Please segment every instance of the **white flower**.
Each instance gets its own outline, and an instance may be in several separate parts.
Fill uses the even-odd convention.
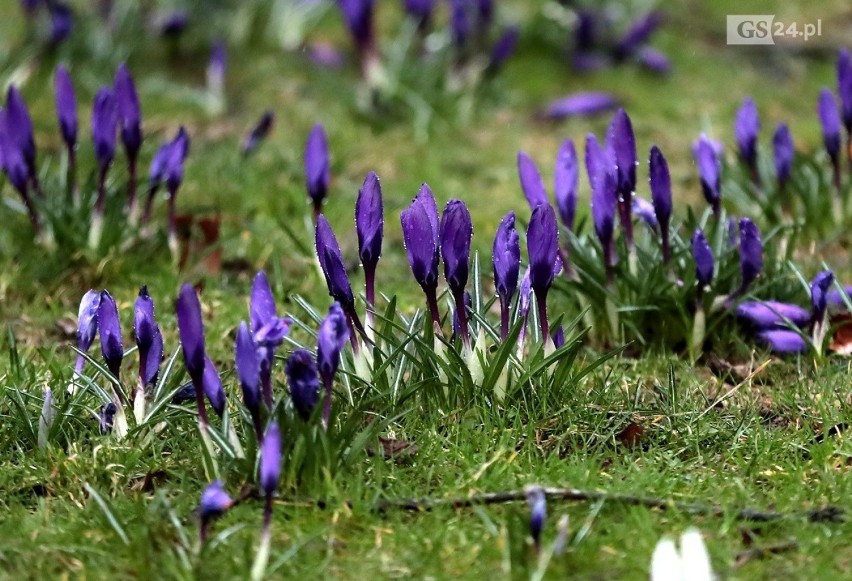
[[[708,554],[701,534],[696,528],[690,528],[681,535],[680,542],[680,553],[671,538],[665,537],[658,542],[652,557],[650,581],[710,581],[714,579]]]

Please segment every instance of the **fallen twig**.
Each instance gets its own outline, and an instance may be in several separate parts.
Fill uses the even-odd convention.
[[[765,558],[770,555],[798,549],[799,544],[795,539],[780,543],[761,547],[756,547],[745,550],[737,554],[734,561],[734,566],[738,568],[744,565],[753,559]]]
[[[551,501],[571,501],[578,502],[601,501],[665,510],[674,510],[694,515],[721,516],[731,511],[720,505],[683,502],[658,498],[570,488],[544,488],[547,499]],[[453,498],[432,498],[388,500],[381,501],[376,505],[377,511],[384,512],[391,509],[419,512],[439,507],[465,508],[475,506],[526,501],[524,490],[515,490]],[[756,522],[767,522],[795,518],[805,518],[810,522],[844,522],[845,512],[841,507],[829,505],[824,507],[805,511],[789,512],[763,511],[749,508],[737,510],[733,516],[738,520]]]

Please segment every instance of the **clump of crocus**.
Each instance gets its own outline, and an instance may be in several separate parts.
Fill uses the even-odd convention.
[[[250,414],[258,443],[263,441],[263,431],[260,410],[261,405],[260,372],[256,348],[250,332],[245,322],[241,322],[238,328],[235,343],[235,364],[243,395],[243,402]]]
[[[441,253],[443,257],[445,278],[452,294],[456,308],[462,342],[466,348],[470,348],[470,339],[467,316],[464,305],[464,294],[469,272],[469,259],[470,247],[473,231],[470,213],[464,203],[459,200],[450,200],[445,207],[440,225]]]
[[[662,538],[657,544],[652,556],[650,575],[651,581],[672,581],[676,580],[703,581],[711,581],[715,579],[708,554],[700,532],[696,529],[690,527],[680,536],[680,551],[676,548],[674,540],[667,537]]]
[[[312,354],[305,349],[297,349],[292,352],[285,365],[285,373],[290,390],[291,401],[299,417],[304,421],[309,420],[318,402],[320,386],[317,365]]]
[[[359,192],[355,207],[355,219],[360,259],[364,270],[368,329],[373,327],[375,314],[375,275],[378,262],[381,255],[383,235],[383,210],[382,191],[378,176],[373,171],[366,176],[362,187]]]
[[[760,177],[757,164],[757,145],[760,128],[760,119],[755,102],[750,98],[745,98],[737,113],[734,128],[735,136],[738,146],[739,157],[749,170],[753,182],[758,188],[760,185]]]
[[[241,149],[243,157],[248,157],[261,143],[270,133],[274,124],[275,116],[273,111],[268,110],[263,113],[261,117],[242,142]]]
[[[104,216],[106,204],[106,182],[108,170],[114,158],[118,117],[114,94],[110,88],[102,87],[95,96],[91,123],[92,136],[98,168],[97,181],[97,196],[92,215],[88,242],[91,249],[96,249],[99,245],[103,229]]]
[[[287,317],[278,317],[276,310],[274,298],[265,272],[259,271],[253,280],[250,298],[249,308],[251,331],[257,354],[259,369],[259,375],[262,388],[263,399],[268,409],[272,410],[273,404],[271,373],[275,350],[283,341],[288,332],[292,321]]]
[[[181,288],[177,300],[176,311],[180,341],[186,368],[194,385],[198,416],[199,428],[202,434],[206,434],[209,423],[204,401],[204,383],[203,379],[205,368],[205,347],[204,330],[201,311],[201,306],[194,288],[188,284],[184,284]]]
[[[440,318],[437,302],[438,265],[440,257],[439,242],[439,223],[437,207],[434,197],[427,184],[423,184],[417,195],[405,211],[401,212],[401,222],[407,256],[414,277],[423,290],[426,297],[433,323],[436,329],[440,329]]]
[[[76,203],[79,203],[79,192],[76,185],[76,150],[78,127],[77,105],[72,80],[68,69],[61,65],[56,68],[54,80],[55,98],[55,107],[61,135],[66,147],[68,166],[66,181]]]
[[[500,302],[501,314],[501,339],[505,340],[508,334],[510,312],[512,299],[517,289],[520,266],[520,254],[519,237],[515,228],[515,212],[509,212],[501,221],[494,238],[492,253],[492,258],[495,287]]]
[[[140,290],[134,309],[134,337],[138,348],[140,365],[138,383],[132,398],[136,414],[137,422],[141,422],[144,417],[146,391],[156,383],[163,354],[163,341],[161,333],[154,316],[154,304],[148,292],[147,287],[143,286]]]
[[[210,525],[213,521],[221,516],[233,506],[234,502],[230,495],[224,490],[224,483],[218,480],[209,484],[202,493],[199,504],[198,511],[200,522],[200,527],[199,531],[201,544],[205,544]]]
[[[782,193],[782,198],[786,198],[786,187],[791,175],[792,168],[795,155],[795,148],[789,128],[786,124],[780,123],[777,127],[772,139],[773,147],[774,161],[776,172],[776,178],[779,189]]]
[[[706,135],[702,134],[694,146],[693,150],[699,173],[703,195],[712,208],[715,216],[719,217],[721,209],[721,162],[715,146]]]
[[[316,124],[312,129],[307,140],[304,153],[304,164],[307,192],[309,197],[312,201],[315,219],[319,216],[322,210],[323,202],[327,195],[331,177],[330,172],[330,164],[328,140],[324,128],[321,124]]]
[[[697,229],[691,240],[693,256],[695,264],[696,288],[696,301],[692,337],[690,344],[691,357],[696,358],[702,349],[704,341],[706,326],[706,320],[703,297],[705,289],[712,283],[715,265],[714,255],[702,230]]]
[[[533,540],[536,552],[540,552],[541,544],[541,536],[546,516],[546,495],[544,489],[537,485],[530,485],[525,488],[525,494],[530,512],[530,520],[529,524],[530,530],[530,534]]]
[[[588,134],[586,142],[585,162],[592,190],[591,203],[593,220],[595,231],[601,243],[607,284],[613,284],[613,239],[615,214],[617,202],[616,191],[616,179],[613,169],[613,165],[609,156],[600,146],[594,134]]]
[[[98,315],[101,296],[100,292],[93,290],[89,290],[83,296],[79,306],[78,317],[78,324],[76,336],[76,344],[77,348],[80,352],[77,357],[74,370],[75,374],[79,375],[83,370],[85,363],[85,358],[82,354],[88,352],[97,335],[98,327]]]
[[[260,455],[259,475],[258,479],[260,490],[265,499],[265,504],[260,546],[253,565],[251,574],[252,580],[258,580],[262,578],[268,561],[271,538],[271,527],[273,507],[273,499],[280,478],[282,457],[280,432],[277,423],[271,422],[263,439]]]
[[[128,164],[128,214],[131,225],[135,225],[138,221],[137,191],[137,172],[138,156],[142,143],[143,137],[141,125],[141,109],[134,81],[125,63],[121,63],[116,72],[114,82],[114,92],[122,142],[126,153]]]
[[[649,179],[654,211],[660,230],[662,245],[663,263],[667,265],[671,257],[669,228],[672,209],[672,201],[671,180],[667,162],[660,149],[655,145],[651,148],[649,162]]]
[[[547,345],[550,341],[546,301],[549,290],[557,270],[558,258],[558,231],[554,209],[549,205],[539,205],[532,213],[527,232],[527,244],[530,268],[530,283],[536,298],[538,310],[542,341]]]
[[[329,425],[331,412],[331,402],[333,381],[340,363],[340,356],[350,333],[345,313],[338,303],[333,303],[319,328],[317,338],[317,367],[325,389],[323,416],[323,427],[327,429]]]
[[[841,135],[841,121],[835,97],[829,89],[823,88],[819,94],[817,110],[822,130],[824,146],[832,165],[833,173],[833,182],[836,190],[835,195],[839,195],[841,184],[840,161]]]
[[[358,342],[355,333],[356,328],[363,336],[364,331],[356,310],[354,296],[338,242],[326,218],[321,213],[317,218],[315,237],[316,253],[329,290],[329,294],[339,303],[346,315],[350,330],[350,338],[354,350],[358,351]]]

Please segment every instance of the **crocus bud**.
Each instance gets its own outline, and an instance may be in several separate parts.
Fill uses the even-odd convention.
[[[313,203],[315,214],[319,214],[323,201],[327,195],[331,177],[330,171],[329,147],[324,127],[320,124],[316,124],[312,129],[307,140],[304,153],[304,163],[307,191]]]
[[[530,269],[530,281],[537,300],[542,337],[542,341],[549,341],[548,323],[546,309],[546,298],[555,274],[555,267],[558,257],[558,228],[554,211],[550,205],[540,205],[533,211],[527,231],[527,241]]]
[[[588,134],[586,142],[585,160],[592,191],[591,202],[594,227],[602,246],[605,265],[607,269],[607,280],[611,283],[612,244],[616,206],[617,202],[616,191],[617,186],[612,164],[607,154],[600,146],[594,134]]]
[[[460,49],[464,47],[471,32],[470,16],[468,12],[468,4],[466,0],[450,0],[450,27],[451,35],[454,45]]]
[[[462,293],[467,282],[468,276],[470,246],[473,233],[473,229],[470,214],[465,204],[459,200],[451,200],[446,205],[442,215],[440,227],[441,251],[444,261],[444,272],[448,285],[452,293]]]
[[[119,317],[117,306],[114,300],[107,290],[101,291],[97,320],[102,352],[105,361],[109,370],[114,377],[118,379],[123,356],[123,348]]]
[[[134,311],[134,336],[138,348],[140,360],[140,367],[139,371],[141,384],[145,386],[155,383],[158,374],[163,353],[163,339],[154,316],[154,304],[148,292],[147,287],[143,286],[136,301]]]
[[[666,74],[671,71],[672,65],[668,56],[664,53],[650,46],[643,46],[636,52],[635,57],[638,63],[646,69],[654,73],[661,74]]]
[[[256,275],[253,280],[250,296],[249,311],[251,329],[252,333],[257,333],[272,320],[277,318],[274,297],[269,284],[268,279],[264,271],[259,271]]]
[[[76,98],[70,74],[65,66],[59,65],[56,70],[54,83],[55,93],[55,104],[58,121],[63,139],[69,149],[74,149],[77,139],[78,123]]]
[[[794,325],[801,327],[807,324],[811,319],[811,313],[797,305],[773,301],[746,301],[737,306],[735,313],[738,321],[752,329],[757,330],[786,327],[788,321]]]
[[[330,420],[331,404],[331,399],[333,380],[339,366],[341,352],[350,335],[345,313],[338,303],[334,303],[330,308],[328,314],[321,324],[317,336],[317,365],[319,374],[325,387],[325,398],[323,414],[323,425],[327,428]]]
[[[348,30],[358,50],[362,51],[370,47],[374,41],[373,22],[374,0],[337,0],[338,5],[342,14]]]
[[[660,149],[655,144],[651,149],[649,163],[649,180],[653,206],[657,221],[660,227],[663,251],[663,261],[667,264],[670,258],[669,233],[669,227],[672,210],[672,201],[671,180],[667,162]]]
[[[838,159],[841,145],[841,122],[835,98],[831,91],[827,88],[823,88],[820,93],[818,101],[818,114],[822,129],[824,146],[832,162],[836,164]]]
[[[807,352],[808,346],[803,337],[796,331],[785,329],[771,329],[758,332],[756,336],[759,343],[766,347],[775,354],[784,355],[800,354]]]
[[[54,46],[58,45],[62,42],[69,36],[73,29],[74,21],[74,15],[69,5],[63,2],[54,1],[48,3],[51,24],[49,38],[49,43]]]
[[[317,365],[311,353],[304,349],[297,349],[292,352],[285,365],[285,372],[290,390],[291,399],[295,410],[302,420],[308,421],[318,401],[320,386]]]
[[[557,153],[554,174],[554,196],[557,209],[563,225],[569,230],[573,230],[577,201],[577,191],[579,176],[579,165],[573,140],[567,139],[562,144]]]
[[[142,143],[141,114],[141,109],[134,81],[125,63],[121,63],[116,72],[114,82],[114,93],[121,130],[121,138],[129,160],[135,160]]]
[[[103,86],[95,95],[91,125],[95,154],[100,172],[104,173],[113,160],[115,148],[118,117],[115,100],[112,90]]]
[[[438,280],[439,246],[439,234],[437,204],[428,185],[423,184],[417,196],[405,211],[401,213],[401,223],[406,251],[412,274],[426,295],[433,321],[439,321],[435,294]]]
[[[27,170],[30,176],[35,176],[35,167],[36,149],[31,118],[25,102],[21,94],[14,85],[10,85],[7,92],[5,116],[6,114],[6,129],[9,138],[17,147],[21,153],[26,164]]]
[[[175,39],[181,36],[189,24],[189,14],[184,10],[173,10],[162,15],[159,19],[157,28],[162,36]]]
[[[572,117],[590,117],[610,111],[618,106],[618,102],[615,96],[609,93],[601,92],[578,92],[556,100],[549,102],[540,113],[542,117],[552,120],[559,120]]]
[[[190,142],[189,136],[185,128],[181,126],[178,132],[168,148],[163,169],[163,178],[166,183],[171,198],[173,199],[182,182],[184,171],[184,164],[189,152]]]
[[[222,481],[214,481],[205,488],[201,496],[198,509],[199,515],[203,522],[207,522],[224,514],[233,504],[233,500],[224,489],[224,485]]]
[[[29,189],[30,173],[23,153],[13,135],[14,127],[10,126],[8,112],[0,109],[0,159],[1,165],[13,187],[19,192],[25,203],[29,204]],[[35,220],[34,227],[37,220],[34,211],[30,210],[31,220]]]
[[[632,195],[635,190],[637,158],[635,139],[631,121],[629,117],[623,109],[619,109],[614,115],[606,135],[606,148],[610,151],[617,170],[617,192],[623,228],[625,226],[625,221],[629,220],[629,212]]]
[[[821,320],[827,309],[827,293],[834,282],[834,275],[832,271],[827,270],[819,273],[815,276],[810,285],[813,319],[817,321]]]
[[[559,348],[563,346],[565,342],[565,336],[563,327],[560,324],[553,333],[551,337],[555,348]]]
[[[161,185],[163,181],[166,166],[170,153],[171,142],[161,143],[151,161],[148,179],[148,187],[150,191],[156,191]]]
[[[97,335],[98,325],[98,315],[101,295],[98,291],[92,290],[88,290],[84,295],[79,306],[78,316],[77,339],[77,350],[84,352],[88,352]],[[75,367],[75,373],[81,373],[85,362],[85,360],[82,355],[78,355]]]
[[[205,354],[205,362],[202,380],[203,391],[215,413],[220,417],[222,417],[226,403],[226,396],[220,376],[212,360]]]
[[[282,455],[281,450],[281,435],[277,424],[273,421],[269,426],[264,437],[260,455],[259,482],[260,488],[267,497],[271,497],[274,493],[277,487],[280,476]]]
[[[713,209],[714,214],[718,215],[720,210],[721,190],[721,165],[715,149],[709,138],[702,134],[694,147],[694,153],[699,172],[702,189],[705,198]]]
[[[696,271],[696,279],[699,290],[707,286],[712,282],[714,270],[714,257],[711,249],[703,232],[697,228],[692,238],[692,248]]]
[[[840,50],[837,63],[837,70],[838,92],[842,107],[842,115],[844,124],[848,134],[852,134],[852,57],[848,49],[844,48]]]
[[[269,110],[264,112],[261,117],[242,142],[241,150],[243,155],[247,156],[254,151],[269,134],[274,124],[275,115],[273,111]]]
[[[326,218],[321,214],[317,217],[315,233],[315,247],[318,259],[328,287],[329,293],[344,309],[347,313],[354,308],[354,297],[348,277],[340,248],[336,238]]]
[[[235,344],[235,362],[238,376],[243,394],[243,400],[245,405],[253,415],[259,412],[261,399],[260,386],[259,368],[255,345],[250,332],[245,322],[241,322],[238,329]]]
[[[525,493],[530,512],[530,533],[533,539],[536,549],[539,550],[541,542],[541,534],[546,516],[546,496],[544,491],[540,486],[532,485],[525,488]]]
[[[185,366],[197,389],[200,388],[205,366],[205,349],[204,330],[201,312],[201,306],[194,288],[190,285],[185,283],[181,287],[177,302],[176,312],[180,340],[185,362]]]
[[[773,147],[776,175],[779,185],[784,185],[789,179],[795,154],[795,149],[789,129],[786,124],[781,123],[777,127],[773,137]]]
[[[515,26],[509,26],[504,29],[491,51],[487,67],[487,71],[492,74],[500,70],[505,63],[512,55],[515,51],[520,34],[519,28]]]
[[[534,161],[525,153],[525,152],[520,151],[517,156],[518,173],[522,189],[531,209],[535,209],[539,205],[549,203],[544,183]]]
[[[739,223],[740,245],[740,267],[742,281],[739,293],[744,293],[761,272],[763,264],[762,248],[762,244],[758,228],[749,218],[742,218]]]
[[[508,333],[509,315],[512,299],[517,289],[520,265],[520,254],[519,237],[515,229],[515,212],[509,212],[501,221],[494,238],[492,258],[495,287],[500,301],[501,311],[501,338],[505,338]]]
[[[656,216],[655,209],[652,203],[642,197],[634,196],[632,204],[632,213],[638,218],[647,224],[652,230],[656,230],[659,224]]]
[[[757,166],[757,142],[760,129],[760,121],[759,116],[755,102],[751,98],[747,97],[743,102],[736,115],[734,131],[739,151],[739,155],[743,162],[754,172]]]
[[[373,171],[366,176],[362,187],[359,192],[355,207],[355,219],[359,250],[359,256],[365,271],[374,271],[381,255],[383,234],[383,208],[382,193],[379,178]]]

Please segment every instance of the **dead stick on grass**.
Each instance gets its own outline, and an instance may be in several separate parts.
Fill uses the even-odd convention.
[[[673,510],[695,515],[721,516],[730,512],[721,506],[712,504],[681,502],[658,498],[567,488],[544,488],[547,499],[551,501],[568,501],[579,502],[600,501],[665,510]],[[438,507],[466,508],[476,506],[508,503],[526,501],[524,489],[494,493],[489,493],[464,497],[441,499],[432,498],[389,500],[380,501],[375,508],[382,512],[392,509],[418,512]],[[788,512],[762,511],[748,508],[738,510],[733,514],[737,520],[756,522],[768,522],[794,518],[805,518],[810,522],[843,522],[846,512],[840,507],[830,505],[822,508],[796,512]]]

